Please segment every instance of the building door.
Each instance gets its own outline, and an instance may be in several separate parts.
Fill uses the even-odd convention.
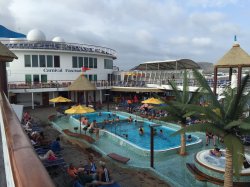
[[[47,92],[42,92],[42,102],[43,104],[41,105],[45,106],[49,106],[49,93]]]

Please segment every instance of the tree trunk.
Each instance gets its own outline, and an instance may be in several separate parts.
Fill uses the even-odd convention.
[[[232,154],[229,149],[226,149],[226,156],[225,154],[226,158],[225,168],[224,181],[224,187],[233,187],[233,165]]]
[[[186,151],[186,137],[185,133],[181,133],[181,145],[179,154],[183,156],[187,154]],[[181,125],[183,129],[185,126],[183,123],[182,125]]]

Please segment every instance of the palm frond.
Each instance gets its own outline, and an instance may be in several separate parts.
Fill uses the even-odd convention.
[[[228,118],[234,119],[238,117],[236,114],[238,114],[237,110],[239,109],[239,104],[242,102],[240,102],[243,97],[244,99],[244,95],[243,94],[249,78],[249,75],[248,75],[244,77],[242,83],[239,88],[237,94],[234,94],[234,96],[232,100],[231,99],[231,104],[228,110],[227,115]],[[241,109],[242,111],[242,107],[241,105]]]
[[[174,94],[176,100],[178,101],[182,101],[182,97],[181,92],[177,87],[178,86],[174,83],[176,82],[170,81],[169,82],[169,83],[171,87]]]
[[[242,120],[236,120],[238,121],[233,121],[229,123],[226,125],[225,125],[224,129],[227,129],[225,130],[230,129],[231,129],[231,128],[239,126],[242,122]]]
[[[173,136],[174,136],[181,133],[192,132],[210,132],[218,136],[223,136],[225,132],[216,126],[216,125],[208,123],[199,123],[195,124],[187,126],[186,127],[179,130],[172,134],[170,135]]]
[[[250,123],[242,122],[238,127],[241,129],[246,130],[250,130]]]
[[[193,74],[196,79],[200,85],[207,94],[206,95],[208,96],[211,103],[214,107],[215,108],[219,108],[223,117],[225,116],[225,114],[224,110],[217,99],[217,97],[213,92],[208,84],[206,79],[195,69],[193,69]]]

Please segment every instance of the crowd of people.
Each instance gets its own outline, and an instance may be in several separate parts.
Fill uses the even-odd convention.
[[[47,169],[51,166],[58,166],[63,168],[67,167],[66,171],[68,175],[72,180],[75,186],[81,187],[86,186],[95,186],[112,184],[115,182],[111,179],[109,170],[106,166],[105,162],[101,161],[98,162],[98,168],[94,160],[94,155],[89,156],[88,161],[83,167],[75,167],[72,163],[68,164],[64,161],[62,154],[63,147],[60,144],[60,137],[58,137],[54,140],[51,141],[45,137],[43,129],[36,124],[28,112],[25,112],[23,116],[22,122],[22,126],[24,130],[27,134],[39,158]],[[94,133],[96,130],[96,123],[95,119],[90,125],[87,118],[82,118],[82,124],[89,124],[89,130],[92,129]]]
[[[82,167],[77,167],[70,163],[68,168],[67,171],[67,172],[71,178],[81,185],[88,186],[108,185],[114,183],[114,180],[111,179],[109,170],[108,169],[106,166],[106,163],[102,161],[99,161],[99,167],[96,166],[93,156],[89,156],[88,163]]]

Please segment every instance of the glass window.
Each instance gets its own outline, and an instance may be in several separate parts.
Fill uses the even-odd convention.
[[[97,58],[94,58],[94,67],[92,68],[97,68]]]
[[[89,59],[89,68],[93,68],[93,58],[91,56]]]
[[[83,67],[83,57],[78,57],[79,67],[78,65],[79,68]]]
[[[30,55],[24,55],[25,68],[26,67],[31,67],[31,59]]]
[[[42,74],[41,77],[41,82],[46,83],[47,83],[47,75],[46,74]]]
[[[60,56],[54,56],[54,67],[60,68]]]
[[[40,68],[41,67],[46,67],[45,56],[46,55],[39,55]]]
[[[89,75],[89,81],[92,81],[93,79],[93,75]]]
[[[38,55],[32,55],[32,67],[38,67]]]
[[[94,77],[94,81],[97,81],[97,75],[95,73]]]
[[[77,68],[78,67],[77,62],[77,57],[76,56],[72,56],[72,68]]]
[[[30,74],[26,74],[25,77],[25,83],[30,84],[31,84],[32,80],[31,79],[31,75]]]
[[[113,69],[113,60],[108,59],[104,59],[104,69]]]
[[[33,76],[33,83],[39,83],[40,82],[39,77],[40,76],[36,74],[34,75]]]
[[[84,67],[89,67],[88,64],[88,57],[84,57]]]
[[[52,55],[47,55],[47,67],[53,67],[53,60]]]

